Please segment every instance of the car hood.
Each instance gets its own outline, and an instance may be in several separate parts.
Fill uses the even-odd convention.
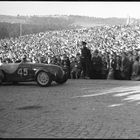
[[[15,72],[18,68],[20,64],[18,63],[11,63],[9,64],[1,64],[0,66],[0,70],[2,70],[7,73],[11,74]]]

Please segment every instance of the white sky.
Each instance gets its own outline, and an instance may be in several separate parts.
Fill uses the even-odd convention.
[[[56,15],[54,14],[61,15],[81,15],[85,16],[102,17],[106,18],[107,17],[128,17],[128,14],[130,17],[139,18],[140,18],[140,2],[94,2],[96,1],[86,2],[87,1],[80,2],[68,1],[70,2],[58,1],[52,1],[54,2],[48,1],[10,1],[0,1],[0,15],[30,15]]]

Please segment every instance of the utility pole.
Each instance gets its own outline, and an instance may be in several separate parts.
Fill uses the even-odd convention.
[[[130,23],[130,16],[128,14],[127,17],[126,25],[129,25]]]

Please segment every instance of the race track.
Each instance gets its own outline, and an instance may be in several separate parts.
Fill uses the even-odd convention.
[[[22,83],[18,85],[4,85],[0,86],[0,137],[3,138],[140,138],[140,81],[128,81],[106,80],[92,80],[80,79],[78,80],[68,80],[64,85],[58,85],[53,83],[51,87],[40,87],[35,83]]]

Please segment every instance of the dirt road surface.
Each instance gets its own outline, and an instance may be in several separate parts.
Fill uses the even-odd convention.
[[[81,79],[77,80],[68,80],[66,84],[60,85],[53,83],[51,87],[44,88],[39,86],[35,83],[22,83],[18,85],[4,85],[0,86],[0,137],[3,138],[140,138],[140,81],[128,81],[106,80],[92,80]]]

